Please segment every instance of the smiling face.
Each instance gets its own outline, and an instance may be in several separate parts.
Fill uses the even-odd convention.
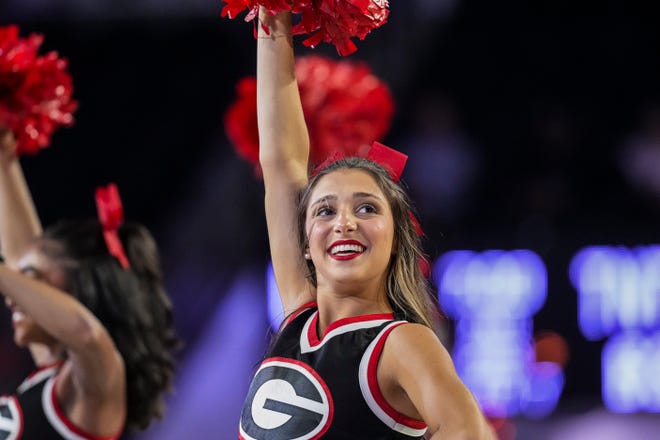
[[[306,213],[305,229],[309,245],[308,251],[316,270],[317,284],[372,283],[382,284],[383,293],[388,268],[393,250],[394,232],[392,212],[386,197],[372,176],[367,171],[356,169],[338,169],[322,177],[311,192]]]
[[[66,281],[64,269],[52,258],[47,255],[43,250],[44,242],[37,242],[29,249],[19,262],[19,271],[29,277],[44,282],[61,289],[65,286]],[[12,313],[12,322],[14,330],[14,341],[19,346],[24,347],[34,343],[49,345],[56,343],[53,337],[47,333],[20,307],[5,296],[5,303]]]

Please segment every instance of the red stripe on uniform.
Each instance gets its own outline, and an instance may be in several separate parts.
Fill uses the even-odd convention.
[[[405,324],[405,321],[391,327],[381,335],[373,351],[369,360],[367,372],[367,377],[369,388],[374,399],[381,409],[389,416],[398,423],[413,429],[424,429],[428,426],[422,421],[416,420],[402,414],[392,407],[384,398],[378,385],[377,376],[377,366],[385,343],[388,336],[392,330],[400,325]]]

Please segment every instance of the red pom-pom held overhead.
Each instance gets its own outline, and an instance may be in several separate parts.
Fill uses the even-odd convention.
[[[334,45],[340,55],[344,56],[355,52],[357,48],[352,39],[357,37],[362,41],[370,31],[379,27],[386,23],[389,13],[389,5],[388,0],[222,0],[226,3],[220,15],[234,18],[244,11],[248,11],[245,20],[250,21],[256,18],[258,14],[259,6],[263,7],[271,14],[287,11],[301,15],[300,20],[293,28],[293,33],[297,35],[310,35],[302,44],[313,47],[322,42],[327,42]]]
[[[320,0],[303,2],[307,5],[301,9],[301,21],[293,27],[294,34],[312,34],[302,43],[313,48],[322,41],[334,44],[339,54],[345,56],[354,52],[358,49],[350,38],[356,37],[363,40],[370,31],[379,27],[386,23],[389,13],[388,0]]]
[[[318,56],[297,58],[295,67],[303,110],[310,138],[310,169],[314,168],[336,152],[340,153],[344,156],[356,156],[367,150],[374,140],[382,140],[389,129],[394,111],[394,103],[388,88],[381,80],[374,75],[366,64],[343,61],[336,61]],[[256,81],[252,76],[240,81],[238,85],[238,96],[225,115],[225,126],[227,134],[239,155],[253,164],[259,175],[258,155],[259,145],[257,125],[256,92]]]
[[[56,52],[50,52],[43,56],[36,56],[43,39],[41,35],[33,34],[25,38],[19,38],[17,26],[0,27],[0,126],[11,128],[17,140],[17,154],[35,153],[49,145],[52,133],[60,126],[69,126],[73,124],[73,113],[78,105],[72,98],[72,81],[67,69],[66,59],[59,58]]]

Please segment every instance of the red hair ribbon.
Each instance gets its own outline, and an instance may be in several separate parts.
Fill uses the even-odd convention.
[[[408,156],[400,152],[388,147],[381,143],[377,142],[373,142],[372,146],[367,153],[366,158],[367,159],[378,164],[386,170],[394,182],[398,183],[403,172]]]
[[[95,197],[99,220],[103,228],[103,234],[109,253],[118,259],[119,262],[124,269],[128,269],[130,265],[123,246],[118,235],[118,228],[123,222],[123,208],[117,187],[113,182],[104,187],[96,187]]]
[[[377,164],[386,170],[391,178],[395,183],[399,182],[401,176],[407,160],[408,156],[379,142],[375,141],[366,152],[359,151],[356,156],[364,158]],[[311,172],[311,176],[314,176],[331,164],[346,157],[341,151],[336,151],[326,159]]]

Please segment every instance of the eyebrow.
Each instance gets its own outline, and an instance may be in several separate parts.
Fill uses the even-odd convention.
[[[310,205],[310,208],[316,205],[321,203],[326,202],[329,200],[336,200],[338,197],[335,195],[327,195],[323,196],[318,199]]]
[[[382,200],[383,199],[379,196],[371,193],[361,192],[357,192],[353,194],[354,199],[355,198],[373,198],[378,200]]]
[[[382,201],[382,198],[377,195],[371,193],[363,192],[353,192],[353,198],[373,198]],[[338,198],[336,195],[332,194],[330,195],[326,195],[321,197],[311,204],[310,208],[320,203],[326,202],[329,200],[337,200]]]

